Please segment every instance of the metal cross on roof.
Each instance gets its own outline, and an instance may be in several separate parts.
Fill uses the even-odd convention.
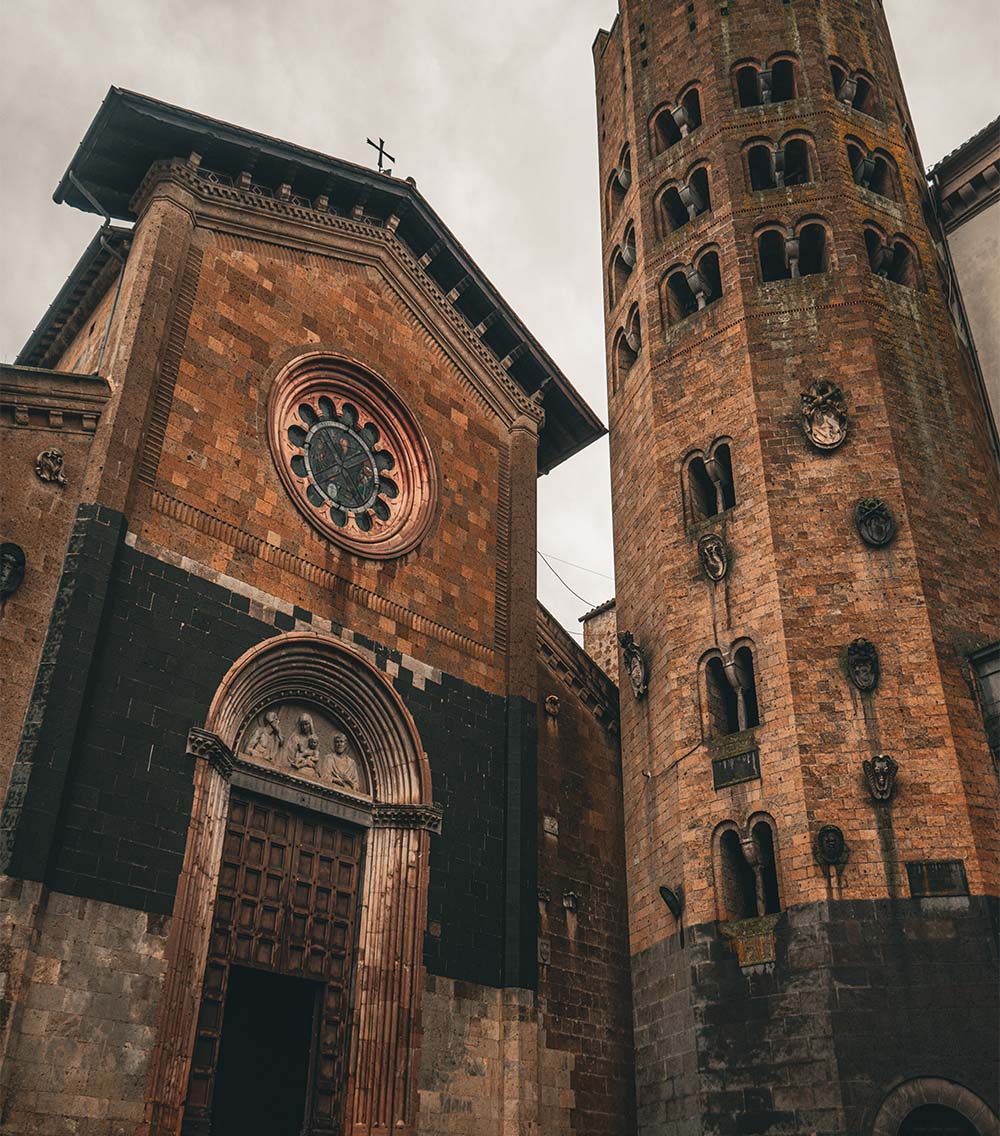
[[[384,169],[384,159],[388,159],[391,162],[395,162],[395,158],[385,150],[384,141],[381,137],[377,144],[368,137],[367,144],[377,150],[378,154],[378,168],[379,172],[391,174],[391,169]]]

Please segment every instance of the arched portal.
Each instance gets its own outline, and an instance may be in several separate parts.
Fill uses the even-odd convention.
[[[870,1129],[870,1136],[1000,1136],[1000,1121],[987,1103],[966,1087],[950,1080],[934,1077],[920,1077],[899,1084],[884,1098]]]
[[[144,1133],[154,1136],[209,1130],[218,1078],[225,1098],[225,1048],[221,1043],[231,969],[244,985],[254,974],[315,984],[315,1019],[306,1058],[304,1133],[414,1132],[422,937],[426,917],[429,835],[439,828],[440,814],[432,805],[429,767],[410,714],[383,675],[338,639],[309,632],[292,632],[263,641],[240,658],[223,678],[202,729],[192,729],[187,750],[195,765],[192,815],[167,950],[168,967],[158,1015],[158,1034],[147,1083]],[[274,987],[276,1005],[289,1001]],[[264,982],[257,988],[262,999],[269,996]]]

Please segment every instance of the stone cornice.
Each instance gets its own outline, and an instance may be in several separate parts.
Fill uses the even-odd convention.
[[[546,418],[540,400],[529,397],[507,372],[511,359],[498,360],[452,302],[452,293],[446,296],[395,233],[394,217],[384,225],[371,218],[346,217],[317,207],[292,194],[283,197],[257,192],[261,187],[237,187],[222,178],[177,159],[152,164],[130,205],[140,218],[152,199],[170,183],[178,184],[195,203],[195,220],[198,225],[234,236],[323,256],[332,256],[377,267],[434,339],[447,352],[480,400],[509,426],[526,417],[540,429]]]
[[[617,727],[619,708],[618,689],[598,666],[555,620],[542,605],[537,605],[537,648],[539,658],[569,686],[577,698],[592,711],[599,722],[609,729]]]
[[[86,375],[8,364],[0,364],[0,422],[21,427],[82,433],[93,433],[111,392],[109,382],[96,375]]]
[[[198,727],[193,727],[189,730],[187,742],[187,754],[197,759],[209,761],[224,778],[230,778],[237,764],[237,760],[231,750],[216,734]]]
[[[442,823],[442,809],[436,805],[408,804],[375,804],[372,811],[373,827],[380,828],[423,830],[436,834],[441,833]]]

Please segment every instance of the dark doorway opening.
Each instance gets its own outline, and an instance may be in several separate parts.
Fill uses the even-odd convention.
[[[213,1100],[211,1130],[213,1136],[299,1136],[303,1130],[318,989],[317,983],[259,970],[233,966],[230,972]]]
[[[937,1104],[928,1104],[919,1107],[909,1114],[900,1127],[898,1136],[979,1136],[978,1129],[966,1118],[956,1111],[946,1106]]]

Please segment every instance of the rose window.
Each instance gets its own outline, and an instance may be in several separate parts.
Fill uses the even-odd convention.
[[[352,364],[327,357],[309,357],[279,375],[272,390],[269,415],[269,436],[280,476],[297,505],[313,525],[333,541],[360,554],[378,558],[402,555],[422,538],[431,519],[436,485],[434,469],[423,434],[397,396],[379,379]]]

